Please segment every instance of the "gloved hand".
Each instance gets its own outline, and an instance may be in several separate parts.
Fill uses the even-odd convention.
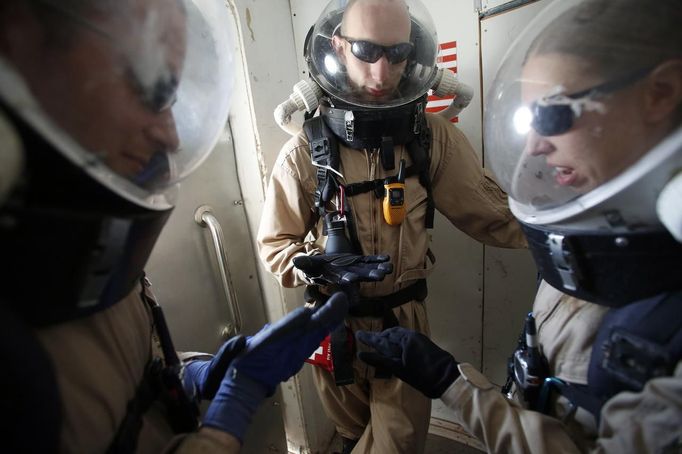
[[[257,408],[265,397],[273,394],[277,385],[288,379],[300,370],[304,362],[318,347],[322,339],[336,326],[342,322],[348,311],[348,301],[345,294],[337,291],[321,308],[300,307],[272,325],[267,325],[253,336],[247,339],[246,348],[232,363],[216,395],[206,413],[203,424],[232,434],[241,440]]]
[[[325,254],[309,256],[298,256],[293,259],[294,265],[305,273],[307,277],[316,284],[327,285],[332,284],[345,285],[363,281],[382,281],[387,274],[392,272],[393,267],[389,256],[385,255],[362,256],[353,254],[342,253],[340,254]]]
[[[186,389],[188,385],[195,389],[200,399],[212,399],[215,395],[233,359],[243,350],[246,345],[246,337],[238,335],[225,342],[211,360],[193,360],[185,364],[184,369],[184,382]],[[193,394],[189,388],[190,395]]]
[[[445,391],[459,376],[458,364],[450,354],[437,346],[424,335],[401,327],[393,327],[378,333],[363,331],[356,331],[356,338],[361,342],[374,348],[377,352],[358,352],[359,359],[373,366],[387,369],[399,378],[432,399],[439,398]]]

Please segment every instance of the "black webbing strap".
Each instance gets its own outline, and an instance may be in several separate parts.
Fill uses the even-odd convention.
[[[138,385],[134,396],[128,403],[125,415],[112,442],[107,451],[110,454],[135,452],[144,414],[148,411],[152,404],[158,400],[164,404],[169,424],[175,433],[191,432],[197,429],[199,421],[199,409],[195,401],[186,394],[180,376],[180,362],[172,342],[161,307],[157,302],[151,290],[151,284],[144,274],[140,279],[142,289],[140,293],[141,300],[148,306],[153,320],[154,332],[160,344],[164,357],[163,361],[158,357],[153,357],[146,366],[143,378]]]
[[[161,346],[164,364],[160,371],[159,380],[160,391],[159,396],[165,406],[170,426],[176,433],[191,432],[197,429],[199,424],[199,408],[193,397],[188,395],[184,387],[182,376],[182,366],[173,344],[167,324],[162,310],[151,290],[151,283],[144,275],[141,280],[142,286],[141,297],[150,309],[153,320],[155,333]]]
[[[431,130],[424,124],[417,138],[407,144],[408,153],[413,163],[413,166],[419,169],[419,181],[426,190],[427,194],[427,209],[425,219],[425,225],[427,229],[432,229],[434,225],[435,209],[435,204],[433,198],[433,190],[430,175],[430,159],[429,152],[431,148]]]
[[[374,317],[383,319],[383,329],[398,326],[398,321],[391,309],[412,301],[422,301],[426,298],[428,291],[425,279],[421,279],[409,286],[389,295],[375,298],[362,298],[349,309],[349,317]],[[343,324],[330,334],[335,381],[338,387],[353,383],[352,357],[353,353],[349,348],[346,328]],[[314,301],[323,304],[328,300],[329,296],[320,292],[317,286],[307,286],[304,299],[308,302]],[[390,374],[378,368],[375,374],[376,378],[389,378]]]
[[[422,301],[427,297],[428,293],[427,285],[425,279],[420,279],[413,284],[394,293],[380,297],[372,298],[362,298],[358,304],[353,306],[348,310],[351,317],[380,317],[384,318],[384,323],[383,330],[392,327],[399,325],[393,313],[392,309],[408,302],[413,301]]]
[[[384,189],[384,179],[376,179],[372,180],[349,184],[345,186],[345,193],[347,197],[351,197],[360,194],[366,193],[371,191],[375,191],[377,197],[382,197]]]
[[[394,308],[411,301],[424,301],[428,295],[428,291],[427,284],[425,279],[420,279],[411,285],[391,294],[380,297],[368,298],[360,298],[357,303],[353,304],[349,311],[349,317],[372,317],[376,318],[383,317],[386,312]],[[320,291],[318,286],[312,285],[306,288],[305,293],[305,301],[312,302],[325,303],[330,297]],[[384,329],[398,325],[394,324],[389,326],[384,326]]]
[[[326,205],[336,193],[338,189],[338,183],[328,168],[338,170],[339,166],[338,144],[336,139],[326,125],[321,116],[317,116],[305,121],[303,128],[309,142],[312,162],[316,165],[316,173],[317,185],[314,196],[314,202],[317,210],[321,217],[324,215]]]
[[[682,301],[682,291],[671,293],[665,293],[633,303],[620,308],[611,309],[602,320],[594,341],[588,371],[588,385],[581,385],[568,382],[551,377],[545,380],[540,396],[539,408],[548,415],[550,410],[550,395],[552,391],[557,391],[564,397],[568,399],[574,408],[580,407],[590,412],[599,424],[602,406],[613,396],[623,391],[640,392],[649,380],[658,377],[672,375],[675,367],[682,355],[682,322],[679,316],[679,308]]]
[[[126,453],[135,452],[142,423],[143,415],[147,412],[155,400],[159,399],[161,391],[159,380],[163,366],[161,359],[154,356],[146,365],[142,380],[138,385],[134,396],[127,404],[125,416],[119,426],[115,436],[107,451],[108,454]],[[140,280],[142,288],[140,295],[143,302],[152,310],[156,302],[149,288],[150,284],[144,275]]]
[[[432,229],[434,224],[435,210],[435,204],[433,198],[433,189],[430,176],[430,160],[428,152],[431,145],[431,136],[429,128],[423,128],[421,133],[417,138],[406,145],[407,150],[413,164],[406,169],[406,177],[410,177],[415,175],[419,175],[420,184],[424,187],[427,193],[427,209],[425,217],[425,225],[427,229]],[[352,183],[345,186],[345,193],[348,198],[357,195],[373,191],[378,199],[384,196],[384,191],[385,179],[376,179],[367,181]]]
[[[352,338],[349,343],[347,327],[342,322],[337,328],[330,333],[330,345],[332,356],[333,370],[335,382],[337,386],[342,386],[354,383],[354,375],[352,365],[353,354],[352,343]]]
[[[384,195],[386,179],[379,179],[371,180],[349,184],[345,186],[345,193],[348,198],[356,195],[374,191],[377,198],[383,197]],[[405,170],[406,178],[419,174],[422,170],[416,165],[412,165]]]
[[[161,362],[160,358],[153,358],[146,366],[144,375],[142,380],[138,385],[134,397],[128,402],[125,416],[119,427],[114,439],[107,450],[108,454],[130,453],[135,452],[140,431],[142,427],[142,422],[143,416],[151,406],[153,402],[159,398],[160,392],[160,388],[156,385],[158,381],[158,377],[163,366]]]

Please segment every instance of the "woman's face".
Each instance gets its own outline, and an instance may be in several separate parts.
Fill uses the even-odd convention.
[[[570,129],[557,135],[543,136],[532,128],[529,133],[525,151],[535,156],[544,156],[548,167],[552,168],[554,181],[560,186],[569,187],[582,194],[615,177],[635,162],[648,150],[640,107],[642,92],[636,81],[610,93],[567,101],[580,109],[580,115],[573,115],[573,123]],[[570,95],[603,83],[608,80],[599,76],[587,60],[574,56],[559,54],[548,54],[531,56],[522,70],[522,99],[526,106],[545,97],[561,94]]]

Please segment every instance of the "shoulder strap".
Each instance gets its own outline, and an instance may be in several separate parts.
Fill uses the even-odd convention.
[[[304,121],[303,128],[310,145],[311,160],[316,167],[317,186],[314,195],[314,202],[319,218],[324,219],[326,205],[338,191],[339,185],[335,175],[330,169],[338,171],[340,162],[338,139],[328,127],[321,116],[317,116]],[[430,167],[430,161],[429,152],[431,144],[431,132],[424,122],[416,139],[407,144],[407,149],[413,164],[406,171],[406,176],[419,175],[419,181],[425,188],[427,192],[427,211],[425,219],[426,228],[433,228],[435,208],[429,171]],[[383,195],[384,183],[382,179],[346,185],[346,193],[348,197],[373,190],[378,198]],[[361,250],[352,214],[349,209],[347,216],[349,231],[353,245],[359,252]]]
[[[588,374],[588,383],[591,390],[597,396],[608,398],[621,391],[640,391],[651,378],[672,374],[675,366],[682,356],[682,319],[679,315],[682,307],[682,291],[658,295],[611,311],[604,317],[597,335],[592,353]]]
[[[337,138],[328,127],[321,116],[309,118],[304,123],[303,128],[310,145],[311,160],[316,167],[317,186],[314,195],[314,201],[319,219],[325,219],[327,203],[332,200],[339,188],[339,184],[334,173],[331,169],[338,171],[340,164],[340,158]],[[362,251],[357,235],[352,214],[348,206],[346,216],[351,243],[358,252]]]
[[[199,409],[194,397],[187,394],[187,387],[183,386],[181,364],[172,342],[163,312],[151,289],[151,283],[144,274],[140,279],[141,288],[140,295],[142,302],[147,305],[153,320],[154,338],[160,345],[164,359],[153,356],[146,366],[141,382],[137,386],[134,397],[127,403],[126,413],[118,428],[117,432],[108,449],[106,454],[130,453],[136,450],[144,416],[155,401],[160,401],[164,406],[168,422],[175,434],[195,431],[199,423]]]
[[[602,405],[614,395],[624,391],[640,392],[648,381],[654,378],[672,375],[677,364],[682,358],[682,318],[678,316],[682,303],[682,291],[667,293],[633,303],[623,307],[609,311],[602,321],[593,346],[588,373],[588,386],[582,386],[564,382],[558,391],[575,406],[580,406],[591,412],[598,422]]]
[[[407,176],[411,175],[410,170],[414,168],[413,172],[418,172],[420,182],[427,192],[427,211],[425,219],[426,229],[432,229],[434,224],[435,208],[435,204],[433,198],[433,192],[430,173],[430,162],[431,164],[430,153],[432,140],[430,128],[427,127],[425,121],[417,138],[407,144],[407,149],[413,164],[407,171]]]
[[[303,128],[309,142],[312,162],[316,167],[317,186],[314,196],[314,202],[319,215],[323,218],[325,213],[325,209],[326,203],[330,201],[338,189],[338,183],[334,175],[329,169],[338,170],[339,166],[339,157],[338,142],[336,138],[325,124],[321,116],[317,116],[309,119],[304,122]]]

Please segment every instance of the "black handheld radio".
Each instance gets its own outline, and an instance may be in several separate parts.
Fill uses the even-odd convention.
[[[532,409],[536,410],[539,394],[544,381],[548,374],[548,365],[539,348],[537,338],[537,334],[535,321],[532,312],[527,315],[524,328],[525,340],[520,347],[514,352],[513,359],[513,375],[514,381],[517,387],[522,394],[524,402]]]

